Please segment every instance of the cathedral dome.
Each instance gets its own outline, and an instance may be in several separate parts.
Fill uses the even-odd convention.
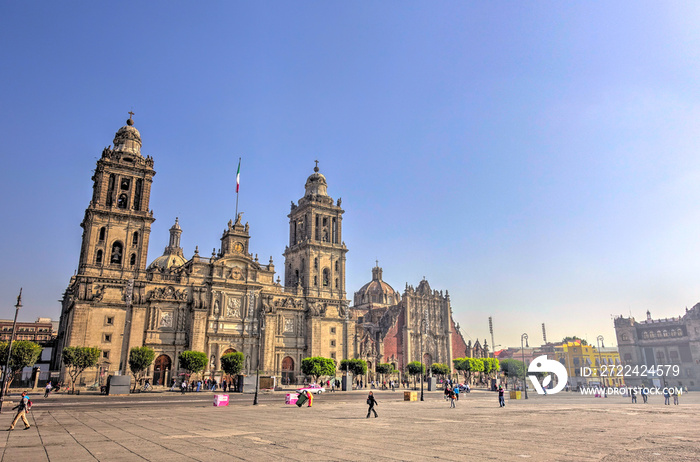
[[[133,119],[129,118],[126,125],[120,128],[116,133],[113,141],[114,147],[114,151],[121,151],[140,155],[140,150],[142,145],[140,133],[133,125]]]
[[[168,255],[163,255],[155,259],[148,267],[147,271],[166,271],[166,270],[184,265],[187,261],[183,256],[176,254],[170,254]]]
[[[319,173],[319,169],[317,165],[314,169],[314,173],[309,176],[306,182],[305,187],[306,191],[306,195],[320,195],[327,196],[327,183],[326,179],[324,175]]]
[[[376,266],[372,271],[372,280],[357,291],[354,295],[355,306],[357,306],[369,303],[391,305],[398,303],[400,300],[400,294],[396,291],[389,284],[382,280],[382,268]]]
[[[164,271],[184,265],[187,261],[180,246],[180,237],[182,233],[178,218],[176,218],[174,225],[169,229],[170,235],[169,245],[164,249],[164,254],[157,258],[148,266],[147,271]]]

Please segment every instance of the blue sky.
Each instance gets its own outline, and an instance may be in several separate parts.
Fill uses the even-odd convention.
[[[386,2],[216,2],[200,4],[181,2],[119,3],[52,2],[4,3],[0,17],[2,168],[0,300],[4,300],[3,318],[11,318],[18,287],[24,287],[22,319],[60,315],[59,298],[78,264],[82,216],[91,196],[91,169],[131,110],[143,140],[143,154],[154,156],[156,172],[150,205],[155,215],[148,260],[161,255],[176,215],[180,219],[186,256],[198,245],[204,256],[215,247],[235,208],[235,173],[238,156],[243,156],[240,207],[252,230],[251,248],[265,262],[271,255],[279,269],[287,240],[289,203],[302,197],[304,183],[318,158],[333,198],[343,197],[349,295],[369,280],[376,257],[387,281],[400,291],[426,277],[434,289],[449,289],[455,318],[470,339],[488,337],[488,316],[493,316],[497,345],[517,345],[522,331],[538,344],[543,321],[551,340],[574,334],[592,340],[600,333],[613,345],[612,315],[671,317],[700,301],[700,193],[699,6],[690,2]]]

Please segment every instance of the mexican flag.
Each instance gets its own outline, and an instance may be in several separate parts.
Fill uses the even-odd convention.
[[[240,192],[239,191],[240,181],[240,168],[241,160],[239,157],[239,161],[238,168],[236,178],[236,193]]]

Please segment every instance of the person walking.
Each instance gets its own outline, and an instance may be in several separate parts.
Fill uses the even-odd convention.
[[[181,394],[185,394],[187,387],[188,386],[186,380],[183,380],[181,384]]]
[[[503,388],[502,386],[499,386],[498,391],[499,407],[505,407],[504,389]]]
[[[637,401],[636,390],[633,388],[631,391],[631,395],[632,403],[635,403],[636,405]]]
[[[678,405],[679,403],[679,390],[675,390],[673,394],[673,403],[674,405]]]
[[[379,416],[374,408],[378,404],[374,396],[372,391],[370,391],[367,399],[367,403],[369,406],[366,418],[369,418],[371,413],[373,412],[374,414],[375,419]]]
[[[27,391],[22,392],[19,404],[13,408],[13,410],[17,409],[17,413],[14,418],[10,426],[8,431],[12,431],[20,418],[22,419],[25,425],[25,429],[29,429],[30,425],[26,417],[28,399],[27,396]]]
[[[665,403],[663,404],[667,405],[670,405],[670,394],[668,388],[664,388],[663,395],[664,395]]]
[[[647,404],[648,396],[648,392],[647,394],[646,388],[642,388],[640,392],[640,393],[642,397],[644,405],[645,404]]]
[[[450,408],[456,408],[455,402],[456,400],[456,395],[453,389],[451,389],[449,394],[450,404]]]
[[[51,381],[50,381],[46,383],[44,398],[47,398],[49,395],[51,391],[52,387]]]

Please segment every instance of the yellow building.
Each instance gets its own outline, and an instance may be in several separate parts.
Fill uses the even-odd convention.
[[[568,376],[568,383],[573,388],[584,386],[591,386],[600,385],[608,387],[619,387],[624,385],[619,354],[616,348],[600,348],[600,350],[594,346],[581,344],[579,340],[555,346],[555,358],[566,367]]]

